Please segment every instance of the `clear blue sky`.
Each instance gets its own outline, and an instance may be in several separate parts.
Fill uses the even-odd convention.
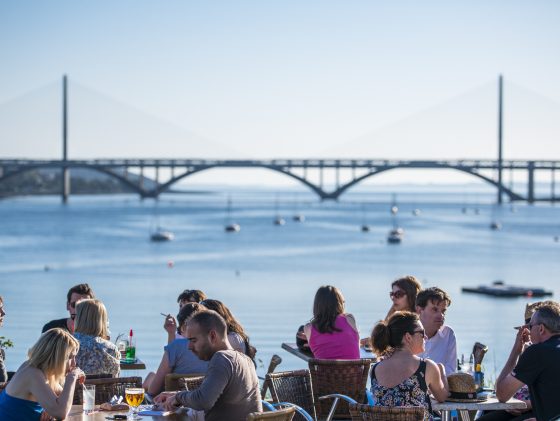
[[[263,157],[340,156],[344,150],[355,157],[495,157],[495,81],[502,72],[507,82],[547,97],[534,103],[554,117],[560,107],[560,1],[304,1],[108,1],[0,1],[0,118],[9,121],[13,131],[1,133],[0,156],[23,156],[46,155],[43,147],[59,156],[58,133],[49,142],[32,132],[18,138],[16,120],[28,130],[46,123],[33,116],[15,118],[9,113],[33,108],[24,94],[43,86],[56,86],[63,73],[79,84],[215,142],[199,148],[197,142],[142,139],[133,130],[120,132],[119,139],[93,140],[86,121],[107,119],[101,113],[79,120],[79,112],[74,112],[70,153],[75,157],[143,156],[186,157],[190,154],[222,156],[237,151],[237,156]],[[513,118],[514,106],[507,102],[506,157],[560,158],[557,125],[535,121],[532,128],[514,126],[531,112],[522,110]],[[153,131],[160,134],[160,122],[148,123],[130,116],[131,125],[149,124]],[[43,118],[60,126],[58,110]],[[515,98],[527,106],[531,97],[524,93]],[[121,112],[115,104],[105,114]]]

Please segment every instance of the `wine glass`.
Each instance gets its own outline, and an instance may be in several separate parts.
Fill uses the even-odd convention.
[[[126,400],[130,407],[129,419],[136,420],[142,419],[137,414],[137,409],[139,405],[143,402],[144,398],[144,394],[145,392],[143,388],[125,388],[125,396]]]

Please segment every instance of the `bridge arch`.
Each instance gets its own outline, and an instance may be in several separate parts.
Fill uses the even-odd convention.
[[[408,169],[426,169],[417,166],[401,165],[396,165],[374,170],[354,179],[348,183],[339,187],[339,188],[329,194],[327,198],[332,199],[338,199],[339,196],[347,190],[355,185],[368,178],[390,170],[403,168]],[[456,167],[446,164],[442,164],[436,168],[457,170],[479,178],[488,183],[498,188],[500,184],[494,180],[475,171],[467,167],[462,167],[460,166]],[[517,200],[524,200],[524,198],[510,189],[502,185],[502,190],[512,201]]]
[[[302,183],[323,199],[328,198],[329,194],[327,193],[319,187],[308,181],[308,180],[293,173],[281,166],[267,165],[256,165],[251,168],[264,168],[286,175]],[[194,174],[207,170],[215,168],[233,168],[235,167],[216,164],[217,165],[208,165],[194,168],[176,176],[164,183],[160,185],[156,192],[153,192],[156,196],[166,191],[174,184],[180,180]]]

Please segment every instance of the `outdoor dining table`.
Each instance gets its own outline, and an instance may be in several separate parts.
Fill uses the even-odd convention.
[[[505,403],[499,402],[496,397],[489,397],[486,401],[480,402],[465,403],[461,402],[453,402],[447,401],[440,403],[432,399],[432,409],[435,410],[441,411],[442,417],[442,421],[450,421],[450,412],[454,410],[458,411],[462,421],[470,421],[469,411],[501,410],[527,409],[527,407],[525,402],[512,398]]]
[[[137,358],[132,362],[126,362],[126,360],[120,360],[120,370],[142,370],[146,369],[146,367],[145,363],[141,360]]]
[[[65,421],[105,421],[108,417],[112,417],[115,415],[124,415],[128,414],[128,411],[97,411],[87,415],[83,413],[82,405],[73,405],[69,414]],[[188,419],[185,410],[174,414],[163,416],[141,415],[142,420],[150,420],[173,421],[187,421]]]
[[[310,351],[303,351],[299,349],[295,343],[282,343],[282,348],[292,354],[302,359],[307,362],[315,357],[313,355]],[[360,347],[360,358],[365,359],[371,359],[371,358],[375,359],[376,355],[371,351],[367,350],[363,347]]]

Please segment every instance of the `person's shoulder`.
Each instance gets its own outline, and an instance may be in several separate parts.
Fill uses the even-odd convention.
[[[443,325],[441,329],[440,330],[441,334],[445,336],[450,336],[454,337],[455,335],[453,328],[448,325]]]

